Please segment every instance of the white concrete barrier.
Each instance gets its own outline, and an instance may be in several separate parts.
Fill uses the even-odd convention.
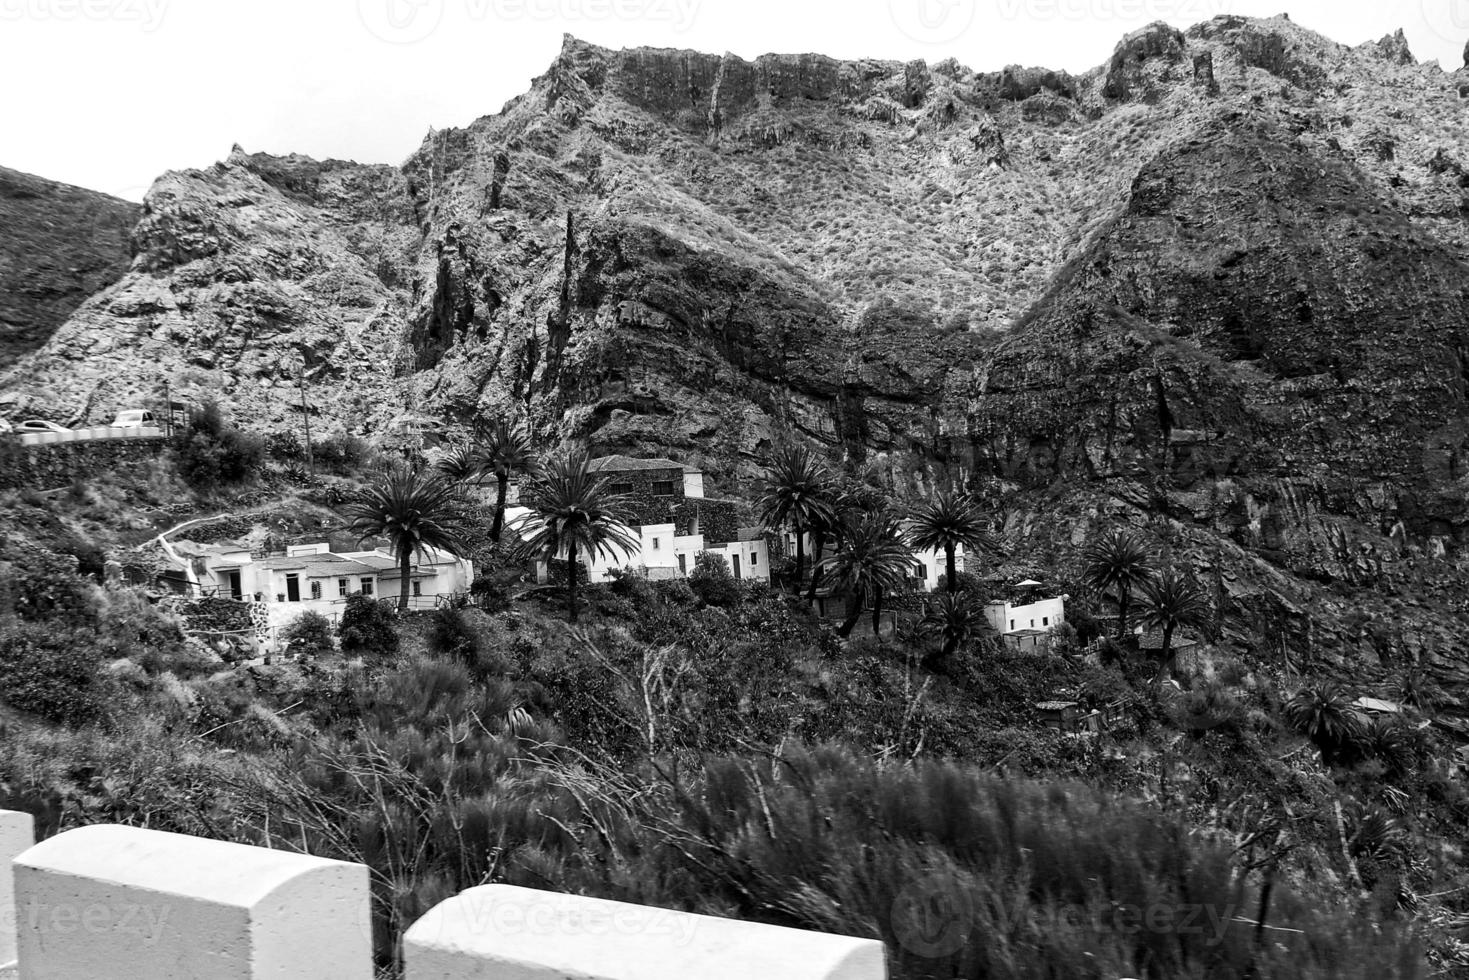
[[[884,980],[886,976],[885,950],[880,942],[503,885],[489,885],[470,889],[430,910],[408,930],[404,938],[405,980],[559,980],[570,977],[585,980]]]
[[[12,860],[34,844],[34,824],[31,814],[0,809],[0,977],[4,977],[7,967],[12,969],[17,956],[17,935]]]
[[[287,852],[115,825],[96,825],[69,831],[35,845],[14,859],[20,980],[255,980],[372,980],[368,871],[367,867]]]

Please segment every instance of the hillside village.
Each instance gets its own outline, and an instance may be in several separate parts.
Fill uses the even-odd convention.
[[[499,112],[431,132],[400,166],[245,151],[158,178],[140,206],[0,169],[0,482],[0,976],[172,980],[286,960],[330,980],[414,980],[515,971],[596,977],[624,961],[674,977],[786,975],[817,959],[846,980],[1421,980],[1469,976],[1469,129],[1469,70],[1417,62],[1403,33],[1348,46],[1291,20],[1224,15],[1184,29],[1159,22],[1128,34],[1092,71],[613,48],[565,36],[544,73]],[[41,912],[87,891],[109,914],[163,900],[186,925],[154,943],[117,927],[102,943]],[[482,925],[496,902],[565,915],[551,939]],[[679,935],[588,936],[581,925],[617,911],[657,917]]]
[[[789,523],[775,529],[763,525],[737,526],[739,514],[755,510],[750,502],[706,496],[704,476],[697,468],[665,458],[646,459],[615,455],[591,459],[587,470],[598,475],[610,494],[626,499],[626,515],[618,523],[630,537],[589,557],[580,574],[588,584],[605,584],[629,573],[650,581],[686,580],[701,560],[722,562],[736,582],[771,583],[773,560],[795,554],[796,530]],[[162,557],[158,582],[190,596],[223,598],[250,605],[262,656],[281,649],[281,637],[304,613],[323,615],[336,626],[349,598],[357,594],[396,608],[403,591],[398,557],[384,549],[335,551],[327,541],[287,544],[279,553],[226,543],[171,542],[162,534],[156,541]],[[1014,595],[1018,601],[995,599],[984,604],[985,621],[1007,646],[1020,651],[1044,652],[1065,620],[1065,596],[1045,596],[1046,586],[1032,578],[1008,584],[991,576],[986,583]],[[408,610],[426,611],[470,602],[475,572],[472,559],[430,546],[412,556]],[[940,546],[909,548],[910,561],[893,589],[898,593],[931,593],[944,587],[946,555]],[[850,590],[829,584],[811,591],[812,610],[821,618],[842,621],[855,601]],[[522,488],[518,482],[507,492],[504,523],[524,543],[530,539],[533,510],[519,504]],[[802,530],[803,550],[814,567],[834,556],[838,542],[818,542],[812,532]],[[534,581],[544,585],[551,580],[551,563],[567,559],[564,546],[554,557],[533,560]],[[480,476],[470,481],[469,495],[488,505],[496,490]],[[955,570],[965,572],[965,545],[955,543]],[[900,528],[907,534],[913,521],[899,518]],[[891,634],[897,625],[891,617],[883,628]]]

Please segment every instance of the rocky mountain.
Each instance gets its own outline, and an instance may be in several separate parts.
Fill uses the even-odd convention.
[[[6,369],[23,355],[43,345],[53,332],[90,296],[114,282],[127,270],[130,257],[129,233],[141,213],[140,206],[105,195],[0,167],[0,314],[0,370]]]
[[[298,363],[303,363],[314,427],[379,433],[404,414],[437,414],[456,425],[506,410],[524,414],[543,436],[588,438],[605,450],[675,452],[728,481],[750,475],[772,441],[799,432],[910,492],[945,470],[1029,481],[1134,481],[1164,504],[1232,477],[1247,484],[1229,504],[1249,527],[1297,497],[1381,536],[1398,524],[1423,548],[1464,544],[1469,285],[1469,133],[1461,123],[1469,73],[1416,64],[1401,34],[1351,49],[1281,19],[1218,18],[1182,32],[1159,24],[1124,38],[1108,63],[1080,76],[1031,67],[979,73],[963,66],[772,55],[753,60],[669,50],[610,51],[569,38],[548,72],[498,114],[431,135],[400,168],[235,152],[210,170],[168,173],[153,186],[135,231],[132,269],[87,301],[45,346],[0,378],[11,403],[91,419],[173,389],[219,396],[240,419],[269,428],[299,423]]]

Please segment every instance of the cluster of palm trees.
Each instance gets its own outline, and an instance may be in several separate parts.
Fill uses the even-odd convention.
[[[481,429],[473,442],[453,448],[432,467],[396,467],[356,494],[346,507],[350,528],[362,536],[387,538],[398,561],[404,585],[399,598],[399,610],[407,609],[412,558],[431,548],[464,554],[471,534],[462,486],[493,475],[498,487],[489,538],[497,543],[504,529],[508,483],[516,474],[532,477],[520,501],[528,510],[514,529],[544,561],[566,556],[568,618],[576,621],[579,559],[630,552],[638,546],[630,499],[611,491],[608,478],[593,471],[584,451],[540,460],[524,430],[506,419]],[[811,449],[794,444],[779,450],[765,474],[759,514],[769,528],[791,527],[795,536],[793,587],[813,598],[822,583],[847,596],[851,605],[838,633],[848,637],[865,608],[871,610],[874,633],[879,635],[884,598],[900,590],[918,565],[914,551],[943,551],[946,589],[928,604],[921,625],[943,642],[934,659],[943,660],[987,628],[979,598],[960,588],[956,554],[961,547],[974,554],[996,550],[987,521],[972,497],[945,490],[901,522],[881,495],[862,485],[842,484]],[[1160,686],[1174,666],[1173,642],[1181,630],[1208,626],[1213,610],[1196,582],[1175,568],[1157,569],[1156,557],[1135,534],[1114,528],[1083,551],[1084,580],[1101,594],[1114,594],[1118,607],[1117,641],[1126,636],[1134,595],[1140,601],[1142,626],[1162,633],[1162,650],[1158,678]],[[811,576],[806,578],[805,538],[809,534],[813,544]]]
[[[576,619],[577,553],[600,554],[613,547],[625,548],[637,541],[626,529],[626,502],[608,491],[605,481],[591,472],[585,453],[542,462],[523,428],[504,418],[479,429],[473,441],[453,447],[432,466],[394,466],[356,494],[345,506],[350,528],[363,538],[385,537],[400,565],[403,585],[399,599],[399,611],[408,609],[410,591],[408,584],[413,557],[433,548],[463,555],[468,551],[472,530],[463,488],[491,475],[498,489],[488,538],[498,543],[504,529],[509,480],[517,474],[534,478],[523,502],[532,510],[524,522],[531,546],[548,561],[565,551],[569,557],[568,592],[572,619]]]
[[[1203,590],[1192,577],[1172,566],[1158,571],[1156,556],[1135,533],[1113,527],[1084,548],[1082,556],[1083,580],[1102,596],[1113,594],[1119,611],[1115,638],[1120,645],[1128,633],[1130,608],[1135,593],[1141,608],[1140,622],[1145,630],[1158,631],[1161,635],[1160,662],[1156,682],[1160,688],[1175,667],[1176,652],[1172,644],[1182,629],[1203,630],[1213,623],[1213,610]]]
[[[972,553],[995,550],[988,522],[971,497],[946,490],[911,515],[905,527],[890,510],[887,501],[864,486],[843,485],[809,448],[791,444],[778,451],[764,475],[765,490],[759,502],[760,517],[771,528],[791,527],[795,541],[793,580],[795,589],[806,588],[809,600],[823,583],[847,596],[851,605],[838,633],[848,637],[865,608],[871,608],[874,633],[879,634],[884,596],[899,590],[918,564],[914,551],[941,550],[946,558],[946,591],[928,606],[923,625],[943,638],[941,658],[950,656],[964,641],[980,633],[986,621],[976,599],[958,588],[957,553],[961,547]],[[809,582],[805,575],[805,537],[809,534],[813,547],[813,567]],[[827,555],[828,542],[835,546]]]

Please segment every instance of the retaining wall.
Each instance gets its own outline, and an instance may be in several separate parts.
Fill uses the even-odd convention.
[[[132,434],[99,438],[49,439],[45,437],[73,434],[43,434],[39,441],[34,433],[20,438],[6,437],[0,444],[0,488],[54,490],[125,464],[154,458],[165,449],[169,441],[155,429],[119,429],[111,431]]]
[[[22,980],[373,980],[369,871],[361,865],[287,852],[117,825],[97,825],[71,830],[33,845],[31,817],[0,810],[0,977]],[[885,949],[880,942],[501,885],[472,888],[426,912],[405,934],[405,980],[580,978],[584,980],[744,980],[886,980]]]

